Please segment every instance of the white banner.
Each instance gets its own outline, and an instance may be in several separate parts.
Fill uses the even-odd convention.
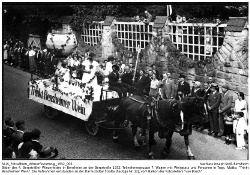
[[[76,117],[85,121],[87,121],[92,111],[93,100],[94,90],[91,86],[80,87],[78,86],[68,85],[67,87],[59,86],[58,90],[55,90],[55,83],[53,83],[49,80],[39,80],[35,81],[29,82],[29,99],[30,99],[48,106]]]

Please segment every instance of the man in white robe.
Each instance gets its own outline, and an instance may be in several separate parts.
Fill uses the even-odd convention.
[[[94,60],[95,55],[94,53],[90,53],[89,56],[89,58],[82,63],[83,67],[83,71],[82,82],[83,83],[93,84],[91,85],[93,86],[97,85],[97,77],[95,75],[97,68],[99,65],[99,63]]]
[[[104,70],[106,70],[108,75],[114,70],[112,69],[114,58],[112,55],[108,57],[108,62],[106,64],[106,69]]]

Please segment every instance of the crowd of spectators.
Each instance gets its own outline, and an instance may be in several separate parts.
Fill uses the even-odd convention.
[[[41,131],[40,130],[35,128],[30,132],[31,131],[26,131],[26,126],[25,121],[21,120],[19,120],[15,122],[10,118],[5,118],[4,123],[5,121],[5,125],[3,126],[2,139],[2,158],[5,159],[52,159],[56,157],[57,157],[58,153],[57,149],[53,147],[44,147],[40,142]]]
[[[38,47],[34,46],[30,46],[27,48],[24,47],[24,43],[18,40],[14,40],[10,39],[5,41],[4,48],[4,60],[3,58],[4,63],[26,71],[30,71],[31,73],[35,73],[40,75],[41,76],[48,76],[53,75],[56,69],[56,66],[59,60],[59,58],[57,57],[51,52],[46,49],[42,49]]]

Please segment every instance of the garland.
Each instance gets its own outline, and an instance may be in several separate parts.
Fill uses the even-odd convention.
[[[55,35],[52,35],[52,37],[50,39],[53,45],[53,48],[56,49],[55,44],[54,46],[53,36]]]
[[[96,75],[95,75],[86,83],[90,84],[96,77]]]

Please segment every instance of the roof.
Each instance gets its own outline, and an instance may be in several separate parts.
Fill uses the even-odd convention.
[[[167,16],[156,16],[156,18],[154,22],[153,28],[163,28],[164,27],[166,22],[168,18]]]
[[[246,22],[247,22],[247,18],[231,18],[228,22],[225,31],[236,32],[241,32],[245,26]]]
[[[71,22],[72,18],[71,16],[62,16],[62,18],[61,16],[59,20],[64,24],[69,24]]]
[[[104,22],[103,26],[110,26],[115,18],[116,17],[111,16],[107,16],[105,20],[104,21]]]

